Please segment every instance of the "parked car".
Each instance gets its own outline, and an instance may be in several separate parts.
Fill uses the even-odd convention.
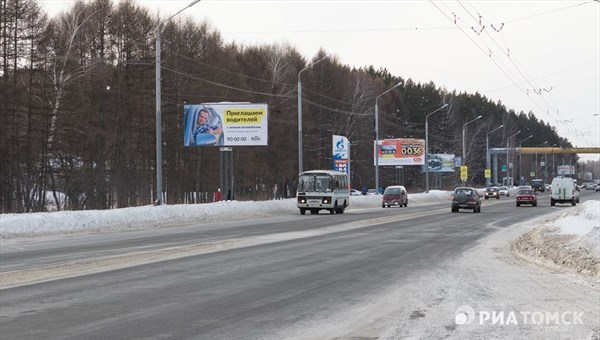
[[[355,189],[350,189],[350,195],[353,196],[361,196],[362,194],[363,193],[359,190]]]
[[[487,187],[484,193],[484,197],[486,201],[489,198],[494,198],[498,199],[500,198],[499,189],[498,187]]]
[[[388,186],[385,190],[383,194],[382,203],[382,208],[394,206],[403,207],[401,206],[407,207],[408,201],[408,195],[406,190],[404,186]]]
[[[536,195],[534,190],[530,189],[522,189],[524,190],[519,190],[516,195],[516,207],[518,207],[522,204],[530,204],[534,207],[538,206],[537,205],[537,195]]]
[[[509,197],[510,195],[509,190],[507,186],[500,186],[499,189],[499,194],[502,195]]]
[[[451,196],[452,201],[451,208],[452,213],[459,212],[459,209],[472,209],[474,213],[481,213],[481,200],[479,194],[475,188],[469,187],[457,187]]]

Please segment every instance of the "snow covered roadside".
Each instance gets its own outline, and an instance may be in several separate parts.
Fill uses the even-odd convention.
[[[532,230],[524,234],[511,244],[511,252],[517,257],[560,272],[568,272],[581,274],[585,276],[598,278],[600,267],[600,203],[596,200],[582,203],[574,208],[570,208],[556,219],[547,220]]]
[[[263,201],[223,201],[214,203],[150,206],[105,210],[68,211],[41,213],[19,214],[0,214],[0,240],[19,238],[91,232],[115,232],[168,227],[198,223],[203,223],[271,216],[298,213],[295,199],[290,199]],[[409,205],[439,203],[448,201],[450,193],[446,191],[433,190],[428,193],[409,194]],[[381,196],[350,196],[351,203],[347,210],[377,207],[381,205]]]

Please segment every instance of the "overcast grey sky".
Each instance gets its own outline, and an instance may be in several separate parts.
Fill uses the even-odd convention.
[[[388,69],[392,74],[418,82],[432,82],[449,90],[477,92],[516,111],[532,112],[540,119],[556,127],[560,135],[567,138],[576,146],[600,146],[600,1],[550,1],[546,0],[526,1],[468,1],[464,0],[430,1],[358,1],[344,0],[314,1],[274,0],[252,1],[202,0],[176,18],[191,17],[200,21],[207,20],[227,40],[246,45],[279,43],[294,46],[308,59],[313,58],[320,48],[334,55],[341,63],[359,67],[371,65]],[[192,0],[137,0],[140,4],[165,18],[187,6]],[[48,0],[42,1],[51,16],[68,7],[73,1]],[[583,159],[600,159],[599,155],[588,156]]]

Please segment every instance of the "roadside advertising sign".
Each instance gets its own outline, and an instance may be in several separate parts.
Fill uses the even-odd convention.
[[[455,154],[429,154],[428,159],[428,166],[429,164],[428,172],[435,173],[443,173],[448,172],[452,173],[455,172],[454,162],[455,162]]]
[[[378,162],[380,166],[411,165],[424,165],[424,158],[425,141],[421,139],[387,139],[378,141],[377,150],[376,154],[379,157]]]
[[[575,173],[575,166],[571,165],[561,165],[557,166],[557,173],[560,175],[574,175]]]
[[[343,172],[350,175],[350,147],[349,142],[347,138],[343,136],[333,135],[332,148],[332,170]]]
[[[491,178],[491,170],[489,169],[485,169],[484,172],[484,178]]]
[[[268,108],[266,104],[224,102],[222,103],[208,103],[188,105],[184,105],[184,146],[268,146]]]

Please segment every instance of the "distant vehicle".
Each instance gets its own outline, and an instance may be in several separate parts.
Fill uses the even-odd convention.
[[[583,183],[582,188],[582,189],[585,188],[587,190],[595,190],[597,186],[595,183],[591,182],[590,182]]]
[[[368,189],[366,195],[377,195],[379,194],[377,190],[378,189]]]
[[[533,179],[531,182],[531,186],[534,191],[539,191],[544,192],[545,190],[545,188],[544,183],[542,179]]]
[[[382,203],[382,208],[394,206],[403,207],[401,206],[407,207],[408,201],[408,195],[406,190],[404,186],[388,186],[385,190],[383,194]]]
[[[498,199],[500,198],[499,189],[498,187],[487,187],[484,193],[484,197],[486,201],[489,198],[494,198]]]
[[[545,183],[544,186],[545,186],[545,190],[546,190],[550,191],[551,189],[551,184]]]
[[[516,189],[519,190],[533,190],[533,188],[531,186],[527,185],[521,185]]]
[[[522,189],[524,190],[519,190],[516,195],[516,207],[518,207],[523,204],[530,204],[534,207],[538,206],[537,205],[537,197],[534,190],[530,189]]]
[[[577,201],[575,185],[571,178],[557,177],[552,180],[551,195],[551,206],[555,206],[556,203],[571,203],[572,206],[575,206]]]
[[[359,190],[355,189],[350,189],[350,196],[361,196],[362,194],[363,193]]]
[[[481,200],[479,195],[476,189],[471,187],[457,187],[451,196],[452,200],[451,208],[451,212],[459,212],[459,209],[472,209],[474,213],[481,213]]]
[[[509,190],[507,186],[500,186],[499,189],[499,194],[502,195],[509,197],[510,195]]]
[[[298,179],[297,204],[301,215],[304,215],[307,210],[312,214],[318,214],[321,209],[327,210],[332,214],[342,214],[350,202],[349,184],[348,175],[343,172],[328,170],[311,170],[300,173]]]

